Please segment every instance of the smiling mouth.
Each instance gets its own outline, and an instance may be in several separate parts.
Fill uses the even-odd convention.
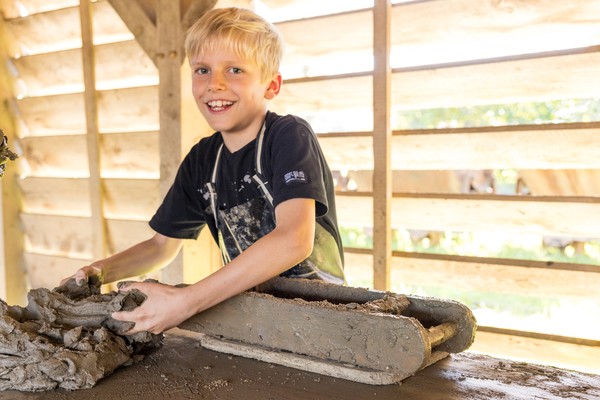
[[[209,108],[213,111],[220,111],[224,110],[234,104],[235,103],[231,101],[219,100],[214,100],[206,103]]]

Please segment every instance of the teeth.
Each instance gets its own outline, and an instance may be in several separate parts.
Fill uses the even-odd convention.
[[[225,106],[229,106],[233,104],[234,103],[230,101],[216,100],[214,101],[210,101],[207,103],[209,107],[214,108],[220,108]]]

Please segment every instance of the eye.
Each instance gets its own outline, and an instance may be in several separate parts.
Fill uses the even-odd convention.
[[[207,68],[203,67],[200,67],[195,70],[196,75],[197,74],[200,75],[204,75],[209,73],[209,70]]]
[[[244,71],[240,68],[236,67],[231,67],[230,70],[231,73],[235,74],[239,74],[243,72]]]

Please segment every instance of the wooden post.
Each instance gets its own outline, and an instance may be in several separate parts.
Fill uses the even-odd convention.
[[[392,254],[391,237],[391,201],[392,197],[391,172],[391,144],[392,132],[390,124],[391,96],[391,69],[389,63],[391,20],[391,0],[376,0],[373,10],[373,37],[374,59],[373,84],[373,146],[374,158],[373,181],[373,266],[374,288],[380,290],[390,290],[390,274]]]
[[[26,296],[27,292],[23,257],[24,251],[24,237],[20,219],[20,215],[22,202],[18,183],[19,169],[19,160],[7,163],[4,175],[0,182],[0,298],[12,305],[23,305],[27,303]],[[10,147],[13,151],[17,152],[15,136],[16,126],[12,89],[10,81],[10,73],[7,68],[8,63],[0,62],[0,127],[8,139]],[[7,53],[8,45],[4,19],[0,18],[0,59],[6,61],[9,57]]]
[[[159,75],[159,113],[160,129],[159,136],[160,158],[160,189],[161,197],[165,196],[172,184],[182,158],[181,143],[181,91],[180,70],[183,57],[182,50],[180,4],[171,0],[157,0],[157,26],[158,48],[156,54],[156,63]],[[162,282],[175,284],[183,282],[183,256],[181,253],[162,271]]]
[[[82,44],[82,63],[83,67],[85,110],[87,134],[86,133],[89,174],[89,184],[91,215],[91,223],[93,247],[93,259],[105,258],[108,254],[107,237],[107,230],[104,217],[103,196],[100,155],[101,143],[98,122],[98,101],[96,92],[95,63],[95,53],[93,41],[92,13],[90,0],[81,0],[80,5],[80,17]]]

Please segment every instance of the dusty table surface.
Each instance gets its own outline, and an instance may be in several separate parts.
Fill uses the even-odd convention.
[[[600,399],[600,376],[505,360],[469,353],[453,355],[419,372],[415,376],[405,379],[401,385],[374,386],[328,377],[245,358],[214,352],[200,347],[196,334],[179,331],[171,331],[165,336],[164,347],[146,356],[144,360],[129,367],[121,367],[110,376],[103,379],[93,388],[69,392],[62,390],[35,393],[11,391],[0,392],[0,399],[21,400],[41,399],[45,400],[62,399],[108,400],[127,399],[212,399],[216,400],[237,399],[251,400],[284,399],[292,400],[349,399],[412,399],[417,400],[488,399],[542,399],[546,400],[585,399]]]

